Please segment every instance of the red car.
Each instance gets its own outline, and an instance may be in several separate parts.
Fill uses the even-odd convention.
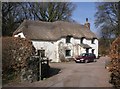
[[[75,61],[76,63],[81,62],[86,62],[84,63],[92,62],[96,62],[96,58],[95,54],[89,53],[82,53],[81,55],[75,58]]]

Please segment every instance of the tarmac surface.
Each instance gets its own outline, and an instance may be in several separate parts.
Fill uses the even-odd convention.
[[[25,82],[27,83],[11,84],[5,85],[5,87],[112,87],[112,86],[109,82],[110,74],[106,68],[105,70],[105,64],[106,60],[110,59],[107,57],[101,57],[101,58],[96,61],[98,62],[84,63],[67,62],[61,63],[50,63],[51,71],[51,77],[48,78],[41,81],[39,81],[31,83]]]

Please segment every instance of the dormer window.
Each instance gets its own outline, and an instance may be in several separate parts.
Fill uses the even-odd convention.
[[[95,44],[95,38],[93,38],[91,42],[93,44]]]
[[[66,39],[66,43],[71,43],[71,37],[73,36],[67,36]]]
[[[81,42],[79,43],[83,44],[83,41],[85,37],[82,37],[81,40]]]

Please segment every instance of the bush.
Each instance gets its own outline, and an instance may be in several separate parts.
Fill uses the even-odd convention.
[[[11,37],[3,37],[2,40],[2,66],[3,82],[4,84],[4,80],[6,81],[11,80],[15,78],[15,76],[17,76],[21,70],[23,68],[27,67],[27,59],[35,53],[35,48],[33,46],[31,41],[27,39]]]
[[[116,88],[120,88],[120,37],[118,38],[114,41],[113,42],[111,46],[111,50],[110,54],[112,66],[110,70],[111,72],[111,78],[110,83],[112,83]]]

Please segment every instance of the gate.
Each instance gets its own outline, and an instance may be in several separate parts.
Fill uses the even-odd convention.
[[[31,82],[36,81],[43,80],[43,78],[45,78],[49,77],[49,68],[50,70],[49,62],[48,58],[39,56],[32,56],[28,59],[27,64],[27,68],[26,69],[22,69],[21,72],[21,80],[24,81],[30,81]]]
[[[38,61],[36,63],[37,67],[36,65],[37,69],[37,78],[38,82],[39,80],[43,80],[43,78],[45,78],[49,76],[49,70],[50,66],[49,68],[49,62],[48,58],[37,56],[32,56],[32,59],[36,59]],[[34,70],[34,69],[33,68],[33,70]]]

